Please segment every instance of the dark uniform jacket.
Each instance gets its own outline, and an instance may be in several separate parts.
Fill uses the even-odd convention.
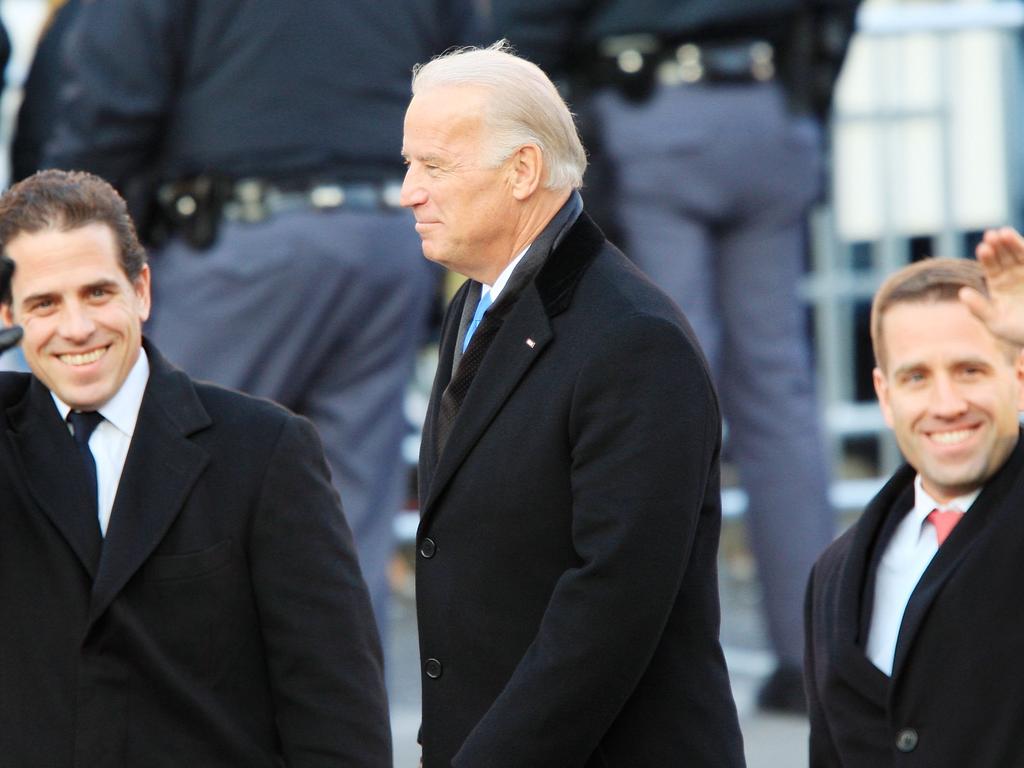
[[[391,767],[390,736],[380,648],[366,590],[315,432],[307,422],[272,404],[191,380],[148,347],[151,371],[105,539],[88,504],[86,479],[76,447],[45,386],[27,374],[0,374],[0,762],[15,768],[236,768]]]
[[[862,518],[824,553],[813,571],[807,597],[807,652],[806,669],[811,720],[811,768],[1005,768],[1024,765],[1024,676],[1021,665],[1024,629],[1020,616],[1024,550],[1024,442],[1020,440],[1006,464],[991,480],[931,561],[912,595],[901,626],[891,680],[868,660],[864,651],[871,616],[876,566],[899,520],[912,508],[914,470],[907,465],[900,469],[867,508]]]
[[[410,93],[411,67],[475,33],[472,0],[227,0],[106,0],[83,5],[65,47],[66,80],[56,132],[44,159],[48,166],[90,170],[121,188],[127,180],[148,173],[164,181],[204,173],[294,181],[335,178],[353,182],[401,177],[402,120]]]
[[[530,282],[515,297],[501,295],[491,311],[514,298],[464,400],[440,455],[436,450],[440,398],[451,377],[454,349],[471,280],[455,296],[443,326],[439,363],[423,437],[420,468],[421,522],[417,538],[417,603],[424,676],[422,737],[425,768],[573,768],[651,768],[743,765],[741,739],[720,644],[716,556],[720,525],[719,464],[720,414],[706,365],[687,323],[676,307],[612,247],[584,212]]]
[[[495,32],[508,37],[521,53],[551,73],[584,78],[605,38],[641,34],[654,36],[671,49],[682,43],[714,44],[745,40],[763,40],[775,45],[777,69],[795,105],[823,117],[827,113],[834,85],[854,28],[854,19],[859,0],[550,0],[540,4],[534,0],[492,0]]]

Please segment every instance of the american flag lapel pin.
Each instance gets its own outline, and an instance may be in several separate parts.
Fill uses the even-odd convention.
[[[527,346],[531,348],[531,349],[536,347],[536,342],[531,338],[527,338],[525,342]]]

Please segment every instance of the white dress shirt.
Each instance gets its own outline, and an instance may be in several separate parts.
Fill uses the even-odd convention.
[[[940,505],[923,488],[919,474],[914,480],[915,504],[897,526],[878,564],[875,581],[873,608],[866,648],[866,655],[879,670],[891,676],[899,633],[905,610],[912,594],[930,562],[938,550],[936,528],[925,520],[935,508],[952,509],[966,512],[980,493],[980,489]]]
[[[97,506],[100,529],[105,537],[120,479],[137,421],[139,411],[149,376],[148,356],[141,348],[139,356],[118,392],[98,410],[104,420],[98,424],[89,439],[89,447],[96,462],[98,499]],[[66,420],[71,408],[51,392],[55,404],[62,418]]]

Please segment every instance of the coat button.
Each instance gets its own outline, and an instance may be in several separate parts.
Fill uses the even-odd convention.
[[[423,558],[428,559],[432,558],[436,552],[436,543],[430,538],[426,538],[421,542],[420,549],[420,553]]]
[[[897,735],[895,744],[897,749],[901,752],[908,753],[913,751],[918,746],[919,737],[916,730],[912,728],[903,728]]]
[[[437,679],[441,677],[443,672],[443,668],[441,662],[434,658],[428,658],[424,664],[424,671],[428,678]]]

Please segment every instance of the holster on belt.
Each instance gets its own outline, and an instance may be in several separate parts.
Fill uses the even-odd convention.
[[[216,241],[224,206],[231,194],[232,184],[228,178],[205,174],[188,179],[167,183],[160,186],[157,193],[157,199],[162,221],[171,234],[176,234],[197,250],[206,250]]]

